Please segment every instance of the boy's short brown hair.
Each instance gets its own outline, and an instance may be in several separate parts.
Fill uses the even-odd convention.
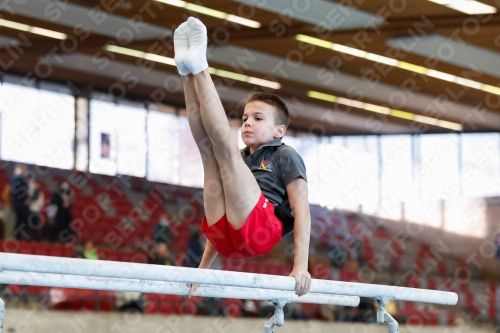
[[[275,107],[276,108],[275,119],[275,124],[279,125],[283,125],[288,128],[289,124],[289,113],[288,109],[286,105],[277,95],[271,94],[266,93],[256,92],[249,97],[246,102],[247,104],[253,101],[260,101]]]

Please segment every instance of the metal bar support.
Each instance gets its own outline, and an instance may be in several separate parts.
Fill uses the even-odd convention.
[[[289,299],[273,299],[270,301],[274,304],[275,308],[275,312],[273,316],[269,319],[265,325],[264,330],[265,333],[274,333],[274,326],[276,326],[280,327],[284,325],[284,314],[283,309],[285,305],[292,301]]]
[[[3,299],[0,298],[0,333],[3,333],[4,319],[5,304],[3,300]]]
[[[377,315],[377,323],[381,325],[388,324],[388,333],[399,333],[399,325],[397,321],[387,312],[386,307],[388,301],[395,299],[394,296],[382,295],[374,298],[377,302],[378,306]]]

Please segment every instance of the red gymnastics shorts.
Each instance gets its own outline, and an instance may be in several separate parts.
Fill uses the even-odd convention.
[[[228,221],[226,215],[214,224],[209,227],[207,225],[206,216],[204,216],[201,227],[202,231],[220,255],[227,257],[245,258],[258,256],[268,251],[276,245],[282,239],[283,226],[281,222],[274,214],[274,207],[262,193],[260,199],[248,217],[244,225],[239,229],[235,230]]]

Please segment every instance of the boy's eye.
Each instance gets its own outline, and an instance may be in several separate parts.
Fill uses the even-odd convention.
[[[256,118],[258,120],[262,120],[262,118],[258,118],[260,117]]]

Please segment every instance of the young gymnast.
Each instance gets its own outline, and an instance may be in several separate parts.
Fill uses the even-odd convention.
[[[311,277],[308,271],[308,257],[311,225],[305,167],[303,161],[295,150],[281,143],[289,121],[288,107],[276,96],[271,94],[257,93],[248,98],[244,111],[242,129],[242,138],[246,146],[241,152],[231,134],[229,123],[209,72],[206,58],[207,44],[207,29],[200,20],[191,17],[174,31],[175,61],[183,83],[190,129],[200,151],[204,170],[204,201],[205,215],[200,228],[208,238],[199,268],[209,268],[218,253],[229,258],[255,257],[268,251],[294,229],[294,262],[291,274],[296,280],[295,294],[302,296],[310,290]],[[192,285],[191,294],[195,292],[197,285]]]

